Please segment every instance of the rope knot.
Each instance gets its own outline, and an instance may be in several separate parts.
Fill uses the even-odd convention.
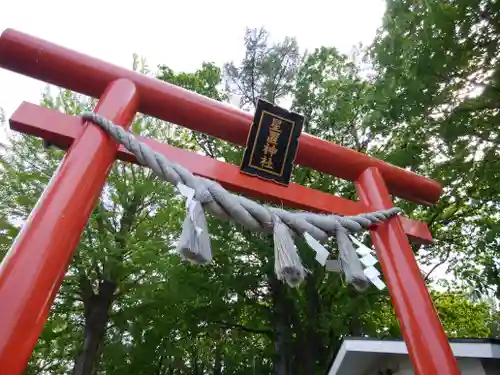
[[[196,187],[195,192],[195,196],[198,201],[202,204],[213,202],[213,198],[209,190],[205,185],[201,184],[197,184]]]

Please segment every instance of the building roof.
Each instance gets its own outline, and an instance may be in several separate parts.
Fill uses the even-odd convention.
[[[405,342],[400,339],[380,339],[361,337],[349,337],[344,340],[327,375],[353,375],[362,374],[377,362],[381,356],[388,355],[406,355],[408,354]],[[500,359],[500,340],[494,339],[481,339],[466,338],[462,339],[449,339],[451,347],[455,356],[459,358],[493,358]]]

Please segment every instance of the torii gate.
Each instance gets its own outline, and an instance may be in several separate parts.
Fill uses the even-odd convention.
[[[68,151],[2,263],[0,270],[0,374],[5,375],[21,375],[40,334],[52,304],[88,219],[99,196],[111,167],[116,159],[137,163],[133,155],[118,145],[101,129],[91,124],[83,126],[80,118],[24,102],[10,118],[11,129],[42,138],[55,145]],[[252,118],[250,114],[167,83],[113,65],[8,28],[0,37],[0,67],[99,99],[95,112],[127,128],[138,111],[245,147]],[[198,175],[217,181],[226,188],[252,197],[311,211],[351,215],[393,207],[392,195],[423,204],[433,204],[440,198],[441,186],[437,182],[343,147],[303,134],[300,139],[296,163],[355,183],[360,202],[347,200],[295,184],[280,186],[240,173],[239,167],[145,138],[138,137],[154,149]],[[432,239],[429,229],[424,223],[397,216],[370,231],[416,375],[460,375],[459,370],[446,336],[432,303],[408,239],[421,243],[430,243]]]

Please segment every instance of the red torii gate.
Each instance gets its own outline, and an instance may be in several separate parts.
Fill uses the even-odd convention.
[[[110,168],[116,159],[137,163],[135,156],[116,144],[103,130],[76,117],[24,102],[9,120],[12,129],[42,138],[68,151],[5,258],[0,268],[0,371],[2,375],[18,375],[22,373],[41,332],[49,311],[88,219],[104,185]],[[0,67],[99,99],[95,112],[127,128],[138,111],[245,147],[253,115],[178,87],[110,64],[8,28],[0,37]],[[145,138],[138,137],[154,149],[198,175],[215,180],[228,189],[275,203],[312,211],[351,215],[394,207],[391,194],[417,203],[432,204],[439,199],[441,188],[440,183],[348,149],[303,133],[300,140],[296,163],[355,183],[360,202],[347,200],[292,183],[287,187],[263,181],[241,173],[238,167]],[[372,238],[401,327],[416,375],[460,375],[458,367],[425,285],[408,239],[422,243],[430,243],[432,239],[428,228],[424,223],[397,216],[371,230]]]

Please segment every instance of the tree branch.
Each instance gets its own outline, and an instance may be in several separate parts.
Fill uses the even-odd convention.
[[[245,332],[265,335],[269,337],[273,337],[273,331],[268,329],[258,329],[244,326],[239,324],[222,322],[223,321],[213,321],[210,323],[216,324],[222,327],[228,328],[232,328],[240,330]]]
[[[451,255],[452,249],[452,247],[450,246],[444,258],[442,258],[440,262],[434,265],[424,277],[424,281],[426,282],[429,280],[430,276],[436,269],[442,265],[447,262]]]

